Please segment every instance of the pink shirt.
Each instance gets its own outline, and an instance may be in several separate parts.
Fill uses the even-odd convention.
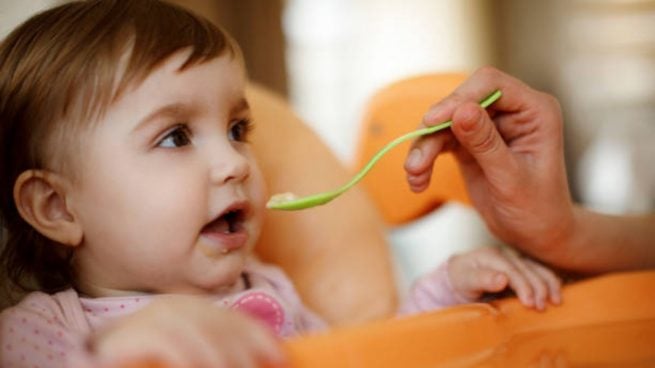
[[[85,298],[72,289],[50,295],[39,292],[31,293],[18,304],[0,313],[0,367],[7,368],[27,367],[32,368],[81,367],[94,367],[93,357],[86,347],[86,340],[91,332],[112,321],[141,309],[158,296],[152,295],[121,297]],[[305,332],[326,329],[326,323],[314,313],[304,306],[290,281],[279,268],[253,260],[248,263],[243,275],[240,288],[226,296],[216,297],[215,302],[217,306],[240,310],[258,319],[270,327],[278,336],[287,337]],[[466,302],[452,293],[444,264],[418,281],[401,309],[400,314],[414,313]]]

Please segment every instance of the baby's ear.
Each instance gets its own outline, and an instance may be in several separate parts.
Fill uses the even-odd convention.
[[[14,199],[18,211],[23,219],[44,236],[63,245],[76,246],[81,243],[83,234],[81,225],[76,217],[69,208],[69,194],[71,189],[70,182],[60,175],[42,170],[29,170],[20,174],[14,185]]]

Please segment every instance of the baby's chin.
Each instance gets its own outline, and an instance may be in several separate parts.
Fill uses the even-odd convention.
[[[245,269],[247,256],[244,254],[231,254],[223,257],[215,263],[212,270],[200,276],[202,279],[199,283],[200,288],[209,293],[221,293],[233,290],[236,284],[240,283]]]

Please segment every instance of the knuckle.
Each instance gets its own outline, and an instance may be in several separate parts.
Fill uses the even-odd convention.
[[[558,99],[552,95],[544,92],[540,92],[546,104],[550,107],[559,112],[561,111],[561,107],[560,103]]]
[[[550,115],[557,116],[561,116],[562,110],[561,105],[558,99],[552,95],[544,92],[537,92],[537,98],[540,104],[545,107],[545,111]],[[561,119],[549,119],[549,120],[557,122],[561,125]]]
[[[523,293],[524,297],[530,299],[534,298],[534,294],[535,294],[533,289],[528,285],[525,286]]]
[[[491,247],[487,247],[481,248],[481,251],[489,254],[495,256],[501,256],[504,252],[501,248],[493,246]]]
[[[449,94],[449,95],[437,102],[431,105],[428,110],[423,116],[421,124],[424,126],[429,126],[443,122],[437,117],[441,116],[445,119],[447,119],[454,109],[464,101],[464,98],[456,90]]]
[[[549,270],[548,269],[544,276],[545,280],[544,279],[545,283],[552,289],[558,289],[560,288],[562,283],[559,277],[553,273]]]
[[[456,106],[461,104],[462,103],[466,100],[465,96],[458,90],[454,90],[454,91],[450,93],[450,94],[445,101],[447,103],[452,104],[452,106]]]
[[[499,142],[494,131],[490,126],[486,126],[479,135],[478,139],[473,142],[472,147],[475,150],[479,152],[492,152],[496,151],[499,147]]]
[[[474,72],[475,77],[476,76],[482,76],[487,78],[494,79],[500,74],[500,71],[496,68],[490,65],[485,65],[480,67]]]
[[[540,279],[537,279],[534,283],[533,288],[537,297],[541,298],[545,297],[548,288],[544,280]]]

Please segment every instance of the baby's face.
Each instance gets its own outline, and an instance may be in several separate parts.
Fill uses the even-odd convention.
[[[242,271],[246,257],[259,234],[266,195],[262,178],[247,139],[250,111],[244,95],[245,77],[242,65],[227,55],[178,71],[188,54],[181,51],[169,59],[141,84],[123,93],[94,128],[84,135],[79,169],[72,199],[72,209],[82,224],[85,239],[74,255],[81,291],[94,295],[116,295],[132,291],[172,293],[197,293],[221,291],[233,285]]]

